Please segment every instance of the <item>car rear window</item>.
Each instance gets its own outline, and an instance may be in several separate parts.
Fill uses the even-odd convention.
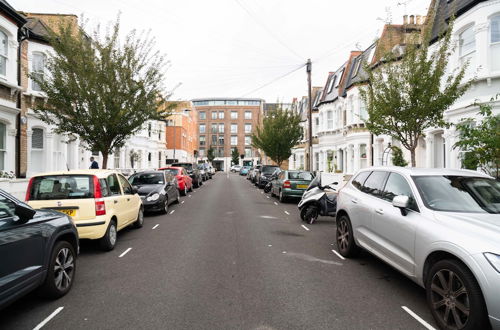
[[[46,176],[34,177],[30,193],[30,200],[43,200],[66,199],[75,199],[94,198],[92,176],[84,175],[62,175],[60,176]]]
[[[275,170],[279,168],[276,166],[267,166],[262,168],[262,173],[267,174],[275,173],[274,172]]]
[[[289,172],[288,175],[289,179],[294,180],[304,180],[309,181],[313,179],[313,177],[312,173],[308,172]]]
[[[176,164],[172,164],[172,166],[179,167],[183,167],[189,170],[192,170],[193,166],[193,164],[187,163],[174,163]]]
[[[165,169],[164,171],[168,173],[170,173],[175,176],[176,174],[177,176],[179,174],[179,170],[177,169]]]

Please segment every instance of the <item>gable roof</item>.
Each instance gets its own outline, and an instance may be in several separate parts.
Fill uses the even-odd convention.
[[[49,29],[44,22],[37,18],[33,17],[27,17],[27,22],[25,26],[29,31],[29,36],[28,34],[29,39],[34,39],[46,42],[48,42],[49,36]]]
[[[431,42],[436,42],[442,32],[446,30],[449,21],[452,16],[458,17],[465,13],[476,5],[487,0],[452,0],[454,1],[446,0],[435,0],[434,6],[431,5],[429,8],[429,13],[435,12],[434,19],[432,23]],[[432,17],[429,14],[428,17]]]
[[[18,26],[19,27],[23,26],[26,22],[25,18],[21,15],[5,0],[0,0],[0,9],[1,11],[6,13]]]

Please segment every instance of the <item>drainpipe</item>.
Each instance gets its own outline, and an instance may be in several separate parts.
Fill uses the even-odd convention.
[[[22,124],[22,115],[20,111],[16,117],[16,137],[15,141],[16,146],[15,167],[16,177],[25,177],[27,173],[21,173],[21,125],[26,124],[26,122]],[[26,40],[28,36],[28,29],[24,27],[20,27],[18,34],[17,67],[17,82],[18,86],[21,86],[21,61],[22,45],[22,41]],[[16,107],[21,110],[22,89],[17,91]]]
[[[374,166],[374,136],[371,132],[370,135],[370,151],[371,159],[370,158],[371,163],[370,166]]]

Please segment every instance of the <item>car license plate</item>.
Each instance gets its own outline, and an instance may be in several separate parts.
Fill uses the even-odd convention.
[[[67,214],[65,215],[74,216],[76,215],[76,210],[72,209],[74,210],[64,209],[60,209],[58,210],[57,211]]]
[[[307,189],[308,187],[308,185],[300,184],[296,186],[298,189]]]

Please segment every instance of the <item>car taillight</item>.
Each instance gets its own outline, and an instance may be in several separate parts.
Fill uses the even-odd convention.
[[[106,214],[105,203],[104,199],[102,197],[101,188],[99,180],[96,175],[93,178],[94,191],[95,207],[95,212],[96,216],[104,215]]]
[[[25,201],[29,201],[31,193],[32,185],[33,185],[34,177],[32,177],[29,182],[26,193],[25,197]]]
[[[291,184],[290,181],[286,180],[288,181],[284,181],[283,186],[283,188],[291,188]]]

